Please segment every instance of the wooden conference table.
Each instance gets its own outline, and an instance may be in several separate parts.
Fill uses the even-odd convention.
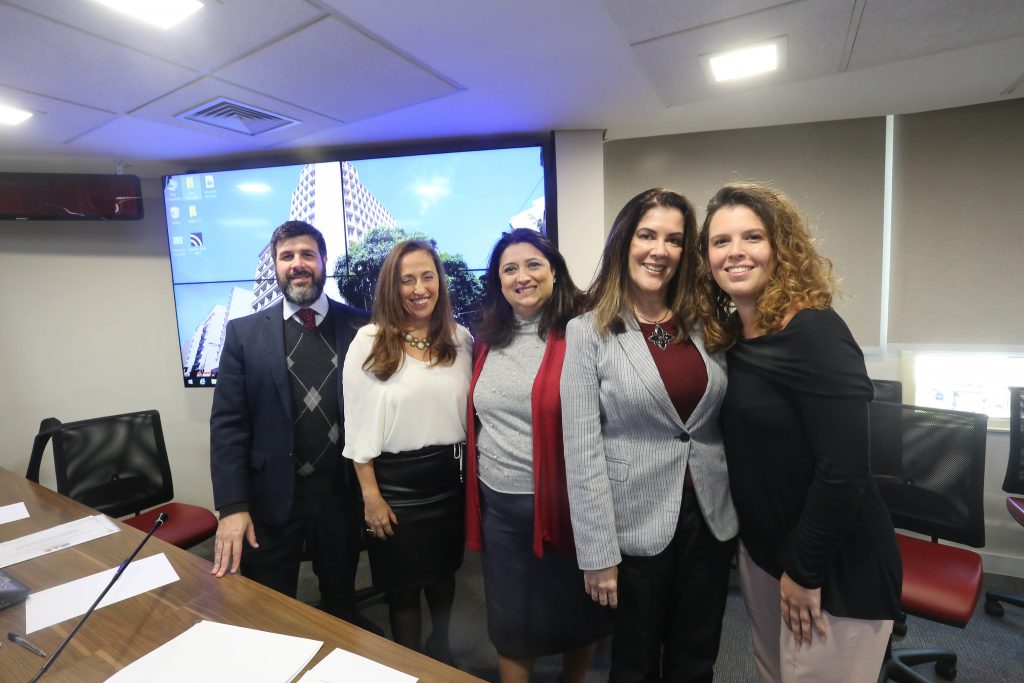
[[[135,560],[164,552],[181,580],[95,611],[41,681],[84,683],[101,681],[204,619],[224,623],[324,641],[324,645],[309,663],[309,668],[338,646],[417,677],[422,683],[480,682],[475,678],[237,575],[217,579],[210,575],[211,562],[152,537]],[[6,572],[36,592],[119,565],[142,539],[143,533],[119,523],[122,531],[5,568]],[[31,517],[0,525],[0,543],[96,513],[91,509],[0,467],[0,506],[23,501]],[[5,682],[28,681],[46,660],[6,640],[7,632],[25,633],[25,603],[0,611],[0,679]],[[51,655],[77,622],[78,617],[30,634],[28,639]],[[224,653],[228,657],[243,657],[245,653]]]

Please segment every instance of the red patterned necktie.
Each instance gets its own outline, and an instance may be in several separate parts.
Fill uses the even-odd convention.
[[[305,328],[311,330],[316,328],[316,314],[314,310],[310,308],[301,308],[297,313]]]

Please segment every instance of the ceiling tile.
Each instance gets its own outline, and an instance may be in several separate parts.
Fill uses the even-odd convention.
[[[0,148],[5,154],[37,151],[40,147],[51,147],[54,142],[65,143],[116,118],[115,114],[37,95],[20,90],[0,86],[0,103],[32,112],[34,116],[18,126],[0,126]]]
[[[866,2],[849,63],[849,69],[861,68],[968,47],[996,42],[1005,39],[1024,35],[1024,1],[1016,0],[901,0],[885,2]],[[1024,54],[1020,61],[1024,69]]]
[[[683,2],[676,0],[648,0],[644,2],[633,0],[603,0],[610,14],[621,29],[630,44],[691,29],[722,20],[740,16],[785,3],[790,0],[690,0]],[[852,5],[852,0],[837,0],[841,2]]]
[[[340,125],[338,121],[267,96],[214,78],[203,78],[169,94],[133,112],[133,116],[203,134],[226,138],[235,141],[244,148],[261,149],[299,138],[324,129]],[[179,120],[174,116],[219,97],[225,97],[300,121],[298,125],[270,131],[256,136],[249,136],[216,127],[203,125],[192,121]]]
[[[194,72],[114,44],[85,33],[9,6],[0,5],[0,24],[3,28],[3,38],[0,42],[0,64],[4,65],[0,84],[117,113],[128,111],[194,78]],[[40,36],[46,36],[45,42],[40,42]]]
[[[801,0],[766,10],[642,43],[633,49],[665,104],[671,106],[718,97],[731,92],[810,79],[837,73],[850,21],[850,10],[846,4]],[[775,38],[786,34],[788,41],[786,69],[747,80],[720,84],[712,83],[703,71],[700,58],[704,54],[713,53]]]
[[[192,69],[207,71],[221,66],[324,15],[324,11],[313,6],[305,0],[207,0],[203,8],[172,29],[164,30],[124,15],[96,2],[85,0],[7,0],[29,10],[114,42]]]
[[[232,141],[215,136],[156,123],[133,116],[122,116],[78,138],[68,145],[69,151],[76,153],[108,156],[111,150],[117,150],[117,157],[132,159],[193,159],[207,156],[235,154],[253,150],[253,146],[244,141]],[[135,172],[130,167],[127,172]]]
[[[218,77],[256,91],[268,93],[302,107],[348,122],[408,106],[456,92],[457,87],[334,17],[328,17],[217,72]]]

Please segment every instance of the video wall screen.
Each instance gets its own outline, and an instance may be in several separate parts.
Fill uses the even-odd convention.
[[[331,298],[367,308],[371,305],[374,276],[384,253],[397,241],[415,236],[433,241],[442,255],[457,316],[464,325],[472,320],[482,294],[481,277],[494,242],[510,227],[526,227],[547,232],[545,147],[531,146],[399,156],[177,175],[164,178],[165,207],[183,381],[186,388],[215,386],[227,321],[274,305],[280,298],[268,241],[273,230],[286,220],[305,220],[323,232],[328,246],[326,294]]]

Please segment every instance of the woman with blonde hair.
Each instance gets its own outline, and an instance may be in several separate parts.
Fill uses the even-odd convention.
[[[868,403],[873,395],[861,351],[842,319],[832,309],[833,281],[830,261],[816,252],[803,216],[787,196],[763,184],[734,184],[723,187],[710,199],[700,236],[699,302],[708,349],[728,351],[728,389],[722,409],[722,424],[732,492],[740,522],[740,579],[752,630],[758,675],[761,682],[874,681],[880,669],[894,618],[899,612],[901,561],[891,521],[869,472]]]
[[[731,500],[718,420],[726,379],[723,355],[706,352],[699,330],[693,296],[696,255],[696,223],[692,206],[683,196],[665,189],[650,189],[632,198],[617,215],[606,243],[598,272],[588,292],[588,312],[568,323],[561,386],[564,444],[569,500],[579,567],[584,570],[584,587],[594,601],[609,608],[613,627],[610,679],[611,683],[649,681],[711,681],[718,651],[737,522]]]
[[[376,284],[371,323],[358,331],[344,360],[343,393],[345,404],[345,457],[352,459],[362,493],[373,584],[386,592],[393,640],[416,651],[420,649],[421,629],[420,590],[424,593],[431,614],[432,632],[426,643],[427,653],[442,661],[451,662],[448,634],[455,586],[454,575],[462,561],[464,544],[463,513],[462,456],[466,434],[466,406],[471,367],[471,338],[469,332],[454,321],[442,264],[433,246],[417,239],[398,243],[386,257]]]

